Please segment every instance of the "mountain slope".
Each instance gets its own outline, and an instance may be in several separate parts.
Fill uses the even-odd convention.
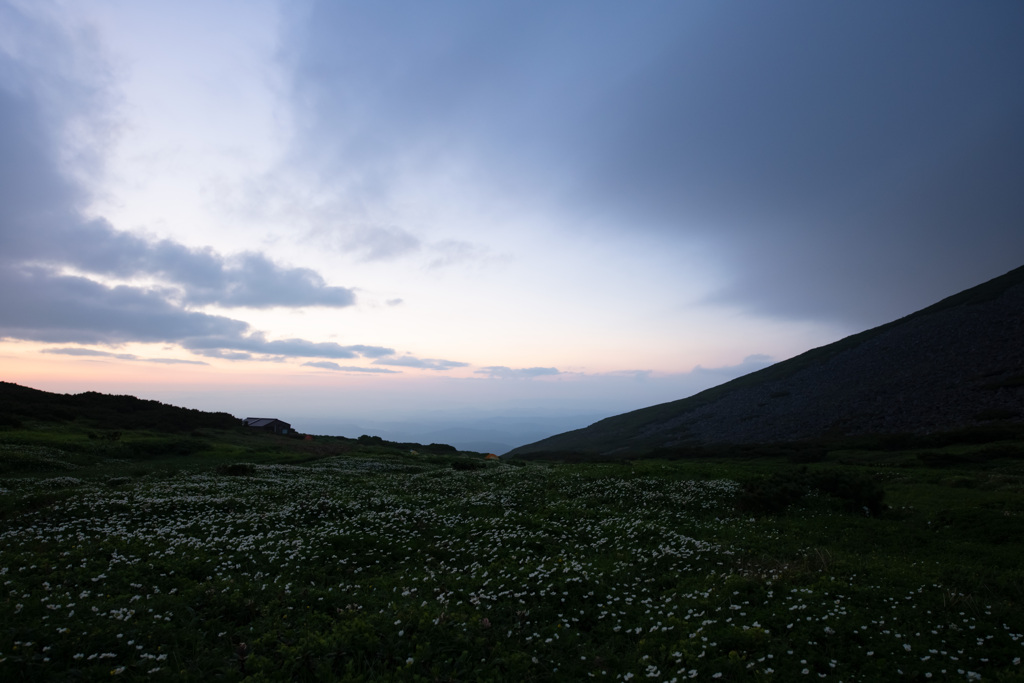
[[[605,419],[587,427],[514,449],[509,455],[548,451],[569,451],[600,454],[642,452],[657,448],[689,445],[794,441],[822,437],[877,433],[929,433],[974,425],[996,419],[1024,420],[1024,271],[1024,266],[903,318],[816,349],[684,399],[658,405]]]
[[[126,395],[111,395],[94,392],[75,394],[58,394],[35,389],[0,380],[0,425],[17,425],[23,420],[50,422],[66,422],[81,418],[95,427],[106,429],[147,429],[166,432],[186,432],[201,428],[230,429],[240,427],[240,420],[224,412],[213,413],[168,405],[152,400],[146,400]]]

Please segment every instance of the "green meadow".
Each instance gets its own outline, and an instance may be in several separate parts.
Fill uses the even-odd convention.
[[[327,437],[304,441],[227,429],[196,429],[186,434],[86,429],[71,421],[46,425],[16,422],[0,431],[0,680],[175,680],[618,681],[749,680],[754,681],[1023,680],[1024,447],[1017,441],[915,448],[841,448],[807,458],[751,451],[681,458],[592,463],[485,460],[482,454],[412,452],[392,445]]]

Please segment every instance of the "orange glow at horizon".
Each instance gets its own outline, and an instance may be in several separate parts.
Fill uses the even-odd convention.
[[[376,387],[397,382],[407,385],[426,377],[439,377],[435,372],[400,367],[397,373],[371,373],[339,372],[302,366],[294,361],[288,362],[203,359],[203,364],[153,362],[149,357],[176,357],[182,354],[162,350],[155,353],[153,349],[138,345],[109,352],[137,355],[135,360],[121,359],[111,356],[85,356],[45,353],[45,349],[56,348],[54,344],[27,342],[5,341],[0,344],[0,381],[6,381],[37,389],[59,393],[79,393],[89,391],[108,393],[131,393],[147,399],[147,392],[160,394],[162,389],[237,389],[257,388],[271,390],[275,387],[364,387],[372,384]]]

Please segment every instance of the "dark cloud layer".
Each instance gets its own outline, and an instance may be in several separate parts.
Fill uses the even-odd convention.
[[[351,178],[364,198],[390,199],[391,180],[405,164],[468,164],[477,182],[499,195],[554,212],[571,231],[587,225],[589,240],[649,234],[670,244],[710,246],[733,278],[713,299],[772,316],[842,320],[851,324],[877,323],[1020,265],[1024,247],[1024,89],[1014,86],[1024,69],[1024,4],[1008,2],[824,3],[798,0],[770,3],[545,3],[541,6],[485,3],[349,3],[315,1],[306,22],[295,27],[285,51],[301,107],[295,155],[327,178]]]
[[[181,342],[188,338],[218,336],[225,339],[241,339],[249,328],[246,323],[221,316],[186,310],[174,304],[158,292],[127,286],[109,287],[84,277],[58,275],[44,268],[20,267],[7,263],[0,266],[0,288],[6,293],[0,299],[0,336],[33,341],[97,344],[119,344],[127,342]]]
[[[1024,244],[1024,89],[1016,86],[1024,67],[1024,4],[1009,2],[824,3],[798,0],[759,4],[649,2],[640,7],[611,2],[481,3],[371,3],[312,0],[282,38],[282,64],[292,75],[295,134],[289,160],[339,207],[368,206],[334,242],[367,262],[420,253],[433,268],[482,261],[489,255],[477,242],[438,239],[375,216],[374,208],[402,201],[399,179],[458,170],[473,198],[501,198],[499,224],[518,203],[582,241],[643,239],[686,256],[694,245],[719,260],[730,279],[708,299],[775,317],[840,321],[857,327],[886,320],[1019,265]],[[240,319],[202,310],[353,305],[354,289],[331,284],[314,270],[283,265],[254,250],[232,255],[125,232],[101,219],[85,220],[90,174],[103,166],[100,140],[115,137],[106,65],[90,40],[54,23],[44,25],[14,4],[0,2],[0,23],[19,41],[18,50],[0,50],[0,326],[0,337],[63,344],[173,343],[205,358],[279,360],[299,357],[318,369],[357,371],[337,360],[370,359],[369,373],[404,367],[444,371],[468,365],[457,361],[400,356],[391,348],[269,338]],[[556,369],[489,366],[478,373],[491,378],[529,378],[559,373]],[[132,355],[81,349],[85,355]]]

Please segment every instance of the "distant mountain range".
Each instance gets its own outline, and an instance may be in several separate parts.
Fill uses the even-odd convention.
[[[613,455],[643,454],[654,450],[723,444],[777,443],[878,434],[927,434],[996,423],[1024,424],[1024,271],[1022,267],[903,318],[813,350],[686,398],[603,419],[588,427],[550,437],[512,450],[510,456],[547,452]]]

